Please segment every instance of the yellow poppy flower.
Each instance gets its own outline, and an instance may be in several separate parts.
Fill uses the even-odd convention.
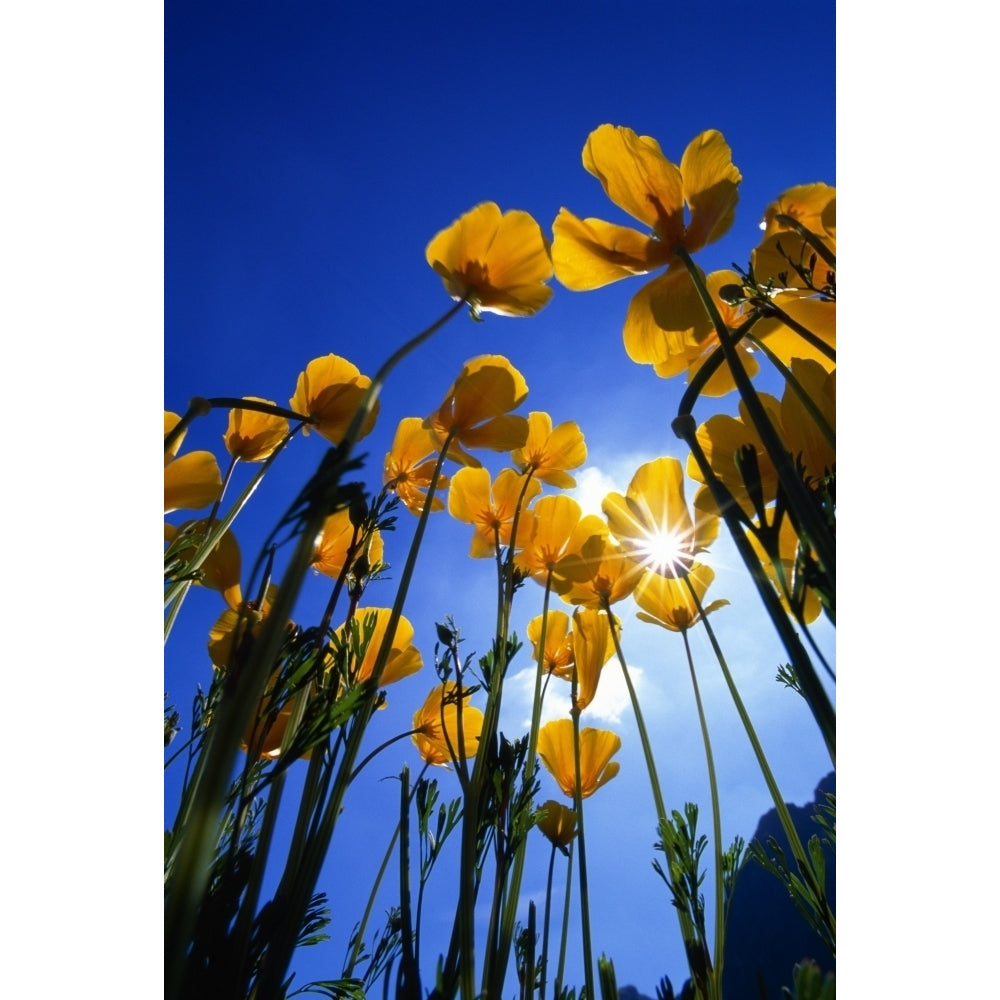
[[[542,490],[537,480],[527,480],[511,469],[502,470],[491,485],[489,470],[480,468],[462,468],[453,476],[448,497],[448,511],[455,519],[473,525],[475,529],[470,549],[470,557],[483,558],[495,555],[499,547],[511,545],[514,519],[519,507],[527,505]]]
[[[519,570],[543,586],[549,584],[555,593],[564,592],[571,584],[556,572],[560,562],[573,553],[579,554],[584,543],[592,536],[607,531],[606,526],[598,515],[583,515],[581,506],[571,497],[556,495],[540,498],[530,510],[523,513],[518,532],[519,550],[515,557],[515,563]]]
[[[621,748],[621,739],[614,732],[587,727],[580,730],[580,797],[587,798],[618,774],[621,765],[609,759]],[[574,745],[573,722],[565,718],[551,721],[540,728],[537,746],[539,757],[564,794],[573,799],[576,788],[576,772],[574,758]]]
[[[289,422],[287,418],[250,409],[234,408],[230,410],[227,432],[224,436],[225,445],[231,456],[245,462],[259,462],[269,457],[289,432]],[[276,405],[273,401],[251,396],[242,397],[252,401]]]
[[[697,429],[696,436],[714,473],[728,489],[735,500],[750,517],[756,516],[756,511],[743,477],[736,463],[736,455],[746,446],[753,447],[756,457],[762,501],[765,507],[777,498],[777,472],[741,402],[739,408],[740,418],[719,414],[711,417]],[[702,485],[696,492],[693,503],[697,510],[717,515],[719,511],[707,485]],[[774,397],[760,392],[759,398],[773,426],[780,429],[780,404]],[[693,455],[688,455],[687,472],[695,480],[704,483],[704,478]]]
[[[792,610],[788,592],[793,588],[794,574],[799,548],[799,539],[789,518],[782,519],[778,534],[777,557],[780,568],[780,575],[772,559],[766,552],[754,531],[747,532],[747,536],[760,561],[761,565],[774,587],[781,603],[791,614]],[[800,600],[802,621],[809,625],[818,618],[822,610],[822,604],[814,588],[803,586]]]
[[[783,393],[780,407],[782,439],[796,463],[803,468],[807,485],[813,486],[835,470],[836,454],[835,443],[827,439],[797,393],[789,385]],[[836,430],[836,372],[827,372],[818,362],[807,360],[794,360],[790,365],[792,374],[831,429]]]
[[[228,609],[222,613],[209,632],[208,650],[211,661],[216,668],[223,669],[229,665],[236,628],[240,618],[240,611],[245,611],[245,619],[251,630],[252,634],[256,636],[259,632],[263,622],[268,616],[277,596],[277,586],[272,584],[268,587],[262,607],[258,608],[254,602],[247,601],[238,609]],[[289,622],[290,629],[295,627]]]
[[[366,554],[369,567],[383,562],[384,547],[381,533],[376,530],[365,540],[351,522],[349,509],[344,508],[327,517],[316,542],[313,565],[314,570],[337,581],[346,569],[351,569],[362,554]]]
[[[423,509],[437,459],[438,444],[436,439],[420,418],[411,417],[402,419],[397,428],[391,451],[386,454],[383,470],[383,482],[386,487],[396,492],[403,504],[414,514],[419,516]],[[439,474],[431,507],[432,512],[444,509],[444,502],[439,494],[447,487],[448,477]]]
[[[221,475],[215,455],[206,451],[194,451],[178,457],[177,453],[187,431],[180,434],[165,453],[164,486],[164,514],[181,509],[199,509],[215,502],[221,494],[222,486]],[[180,415],[164,410],[164,435],[169,434],[181,420]]]
[[[823,183],[795,186],[786,191],[767,207],[762,225],[765,231],[761,244],[752,252],[751,261],[755,279],[762,284],[770,282],[779,288],[820,289],[827,284],[827,273],[832,268],[817,255],[811,283],[807,284],[797,272],[793,263],[808,267],[811,257],[817,253],[782,217],[788,217],[816,236],[823,245],[835,256],[836,252],[836,188]]]
[[[578,683],[576,704],[581,711],[588,707],[596,694],[602,668],[614,654],[615,649],[611,628],[621,626],[616,617],[613,621],[605,611],[590,609],[576,609],[573,614],[573,643]]]
[[[408,620],[401,615],[392,641],[391,650],[380,680],[380,685],[388,685],[417,672],[423,666],[420,651],[412,643],[414,629]],[[374,618],[374,630],[361,658],[361,662],[357,664],[357,650],[352,648],[353,653],[351,670],[352,678],[358,684],[371,678],[375,663],[384,640],[391,613],[390,608],[365,608],[357,610],[355,616],[361,627],[361,635],[366,634],[369,620]],[[347,626],[342,626],[338,631],[341,640],[347,642],[349,633]]]
[[[483,355],[467,362],[446,395],[440,407],[424,421],[424,425],[433,433],[440,446],[450,437],[448,457],[463,465],[479,467],[482,463],[463,448],[487,448],[498,452],[511,451],[524,445],[528,432],[528,421],[523,417],[510,415],[527,397],[528,387],[523,377],[506,358],[498,355]]]
[[[244,753],[251,752],[251,747],[260,759],[276,759],[280,754],[280,748],[291,718],[294,699],[290,700],[275,713],[269,710],[271,695],[267,692],[262,698],[254,715],[251,719],[240,748]],[[303,759],[310,759],[311,750],[303,755]]]
[[[541,808],[543,814],[537,821],[538,828],[551,843],[566,853],[566,849],[577,834],[577,816],[575,811],[551,799],[545,802]]]
[[[414,715],[412,740],[424,761],[429,764],[446,766],[456,761],[476,756],[484,719],[483,712],[467,703],[462,705],[461,713],[462,727],[462,744],[459,743],[458,708],[458,686],[453,682],[447,682],[431,690],[424,704]],[[471,692],[464,687],[462,693],[463,702],[471,697]]]
[[[540,310],[552,297],[552,289],[545,285],[553,273],[548,243],[537,222],[527,212],[515,210],[502,214],[496,203],[486,202],[475,207],[433,238],[425,250],[428,263],[442,278],[448,294],[457,300],[467,297],[475,312],[486,311],[508,316],[529,316]]]
[[[628,597],[636,585],[643,569],[620,544],[609,536],[606,527],[602,533],[594,534],[585,541],[578,552],[569,553],[557,566],[558,573],[567,581],[568,586],[558,591],[560,598],[568,604],[598,609]]]
[[[237,610],[242,600],[240,583],[241,567],[241,554],[235,535],[228,529],[199,568],[200,577],[195,582],[210,589],[219,591],[232,609]],[[184,573],[184,566],[194,555],[202,540],[216,523],[204,519],[184,522],[180,527],[164,524],[165,540],[172,546],[171,557],[181,561],[175,572],[171,572],[171,577],[176,578]]]
[[[698,554],[705,552],[718,535],[719,519],[696,509],[694,520],[690,515],[684,496],[684,472],[680,461],[671,457],[661,457],[640,467],[632,478],[625,496],[610,492],[601,503],[610,531],[632,557],[642,565],[666,576],[678,576],[687,572]]]
[[[303,433],[308,434],[311,426],[321,435],[335,445],[340,444],[371,381],[368,377],[362,375],[357,367],[342,357],[331,354],[310,361],[298,378],[295,393],[289,403],[293,411],[313,418],[314,424],[303,427]],[[359,435],[363,438],[374,426],[379,407],[376,401]]]
[[[772,301],[791,321],[807,330],[828,347],[836,351],[836,303],[833,299],[823,298],[797,289],[774,294]],[[781,316],[765,316],[754,325],[753,333],[786,367],[790,367],[795,359],[815,361],[827,371],[833,371],[836,362],[819,348],[808,341]]]
[[[545,412],[529,412],[528,417],[528,436],[524,445],[512,452],[512,462],[523,473],[532,472],[535,478],[558,488],[574,488],[577,482],[566,470],[577,468],[586,461],[587,451],[583,435],[578,425],[571,421],[564,422],[553,429],[551,417]]]
[[[539,615],[529,622],[526,630],[527,636],[533,647],[533,658],[537,664],[540,654],[539,645],[543,616],[546,620],[545,645],[542,665],[545,673],[554,673],[562,679],[571,680],[574,661],[573,633],[570,627],[570,618],[566,613],[558,610],[549,610],[546,616]]]
[[[645,572],[632,595],[642,610],[636,614],[640,620],[658,625],[671,631],[684,632],[702,618],[688,586],[689,582],[707,614],[729,604],[728,600],[722,599],[714,601],[709,606],[704,606],[704,595],[714,578],[714,571],[705,564],[695,563],[685,578],[664,577],[654,572]]]
[[[712,327],[698,344],[680,344],[680,349],[666,360],[653,365],[657,375],[663,378],[671,378],[686,370],[689,384],[704,364],[720,345],[717,331]],[[742,323],[744,308],[742,304],[732,305],[720,297],[719,290],[728,285],[741,285],[742,279],[735,272],[723,270],[711,273],[705,280],[707,290],[712,297],[723,321],[728,329],[733,330]],[[727,364],[722,364],[708,379],[701,391],[703,396],[718,397],[735,390],[735,382],[731,370]],[[760,368],[748,339],[744,338],[735,346],[748,377],[753,378]]]
[[[552,256],[557,279],[572,290],[590,290],[620,279],[667,267],[665,272],[645,285],[632,300],[625,320],[624,339],[627,353],[635,362],[655,364],[668,361],[688,346],[699,343],[711,327],[688,273],[675,255],[679,246],[691,254],[724,235],[733,223],[741,174],[731,161],[731,150],[720,132],[712,130],[701,133],[687,146],[679,166],[666,160],[656,139],[605,123],[589,135],[583,153],[583,166],[600,180],[609,199],[651,230],[649,234],[594,218],[580,219],[563,207],[553,225]]]
[[[760,438],[741,402],[739,419],[716,414],[698,428],[697,437],[714,472],[750,517],[758,516],[735,460],[741,447],[750,446],[755,450],[763,505],[768,506],[776,499],[778,478],[773,462],[765,450]],[[787,386],[780,403],[770,395],[761,392],[760,398],[768,417],[796,466],[801,468],[807,486],[814,488],[835,469],[835,447],[826,437],[793,388]],[[835,430],[835,373],[828,373],[817,361],[795,359],[791,364],[792,374],[818,410],[831,430]],[[717,509],[708,487],[704,484],[693,499],[696,508],[714,513]],[[692,478],[705,482],[693,455],[688,457],[688,471]]]

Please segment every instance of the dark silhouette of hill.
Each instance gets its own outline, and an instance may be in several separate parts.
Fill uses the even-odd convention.
[[[723,1000],[782,1000],[782,986],[792,986],[792,967],[806,958],[812,959],[824,974],[835,971],[835,961],[817,934],[801,914],[779,880],[752,860],[747,860],[738,877],[726,934],[727,944],[723,976]],[[818,804],[825,802],[825,793],[835,794],[835,773],[831,772],[818,783],[812,802],[804,806],[788,804],[789,814],[804,846],[814,834],[824,835],[813,819]],[[772,836],[790,860],[791,852],[776,811],[772,809],[762,817],[752,838],[765,846]],[[826,860],[826,891],[834,912],[836,908],[835,853],[824,845]],[[653,1000],[631,985],[619,989],[620,1000]],[[674,987],[677,997],[681,997],[689,984],[685,982],[682,988]]]
[[[728,1000],[780,1000],[782,986],[791,986],[793,966],[806,957],[812,959],[824,974],[835,970],[835,961],[817,934],[800,913],[779,880],[751,859],[745,863],[738,877],[726,932],[727,945],[723,977],[723,997]],[[831,772],[817,785],[813,802],[805,806],[788,805],[793,823],[804,846],[814,834],[824,835],[814,819],[818,803],[825,803],[825,793],[835,794],[835,773]],[[791,851],[776,812],[773,808],[761,818],[753,838],[765,847],[772,836],[790,860]],[[824,845],[826,860],[826,891],[832,907],[836,913],[836,885],[835,853]]]

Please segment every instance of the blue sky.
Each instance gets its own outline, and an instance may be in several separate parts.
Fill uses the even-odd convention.
[[[429,239],[484,199],[531,212],[547,232],[561,205],[580,215],[629,222],[580,164],[589,131],[606,121],[654,136],[675,163],[692,137],[710,127],[722,131],[744,176],[736,222],[728,236],[698,256],[706,271],[746,262],[766,203],[795,183],[836,181],[834,37],[801,20],[792,4],[769,5],[763,17],[734,2],[695,12],[687,4],[627,2],[622,4],[364,5],[169,4],[165,16],[164,193],[164,406],[181,412],[192,395],[257,395],[287,404],[299,372],[318,355],[340,353],[370,375],[392,349],[443,313],[450,302],[423,257]],[[620,338],[625,309],[641,278],[584,295],[556,287],[552,303],[533,319],[458,317],[389,378],[378,428],[362,445],[372,486],[399,418],[431,413],[466,360],[481,353],[502,353],[523,373],[531,390],[523,411],[538,409],[581,425],[590,451],[578,498],[593,507],[608,490],[624,491],[639,465],[661,455],[685,456],[669,427],[682,387],[628,361]],[[622,773],[587,804],[595,949],[614,958],[619,980],[650,994],[663,973],[680,985],[686,968],[666,890],[651,868],[654,818],[642,756],[617,669],[612,663],[583,722],[620,731]],[[831,765],[806,707],[772,679],[783,656],[727,544],[715,546],[713,596],[732,601],[714,622],[787,800],[804,803]],[[432,684],[433,623],[452,614],[466,637],[465,651],[484,650],[492,628],[492,564],[466,560],[470,529],[438,514],[417,567],[421,586],[405,607],[427,666],[390,691],[390,709],[378,717],[378,739],[402,730]],[[652,737],[669,807],[697,800],[709,832],[708,782],[680,637],[637,622],[631,605],[622,605],[626,648]],[[369,766],[369,781],[352,793],[323,884],[339,900],[330,944],[301,952],[296,983],[334,976],[392,827],[396,783],[379,780],[420,759],[404,744]],[[698,634],[694,644],[722,786],[724,837],[749,836],[770,802],[708,645]],[[324,443],[316,435],[294,441],[236,527],[246,559],[323,455]],[[182,709],[196,680],[208,681],[205,634],[223,606],[215,593],[192,593],[166,654],[166,688]],[[530,711],[528,648],[512,666],[504,730],[522,733]],[[183,447],[219,450],[226,419],[220,413],[193,427]],[[426,920],[450,929],[452,886],[441,869]],[[531,585],[518,595],[513,624],[519,635],[541,608],[541,589]],[[523,891],[538,900],[548,854],[539,838]],[[388,558],[401,567],[413,521],[403,510]],[[302,620],[319,613],[328,595],[318,583],[303,596]],[[391,582],[367,592],[367,603],[390,605],[394,592]],[[569,981],[583,984],[579,961],[571,949]],[[834,18],[834,4],[812,6],[812,18]],[[832,657],[833,631],[820,625],[818,637]],[[421,957],[430,971],[442,939]],[[545,774],[541,796],[559,797]],[[775,25],[781,25],[781,53],[774,52]]]

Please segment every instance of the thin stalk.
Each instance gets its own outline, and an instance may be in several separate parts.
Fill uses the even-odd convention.
[[[491,918],[491,924],[499,917],[499,935],[488,952],[484,964],[484,985],[493,996],[500,996],[515,931],[516,917],[527,840],[524,836],[518,846],[513,863],[516,872],[508,874],[507,886],[498,883],[499,897],[495,900]],[[501,577],[503,597],[497,635],[500,646],[499,650],[500,664],[495,664],[497,720],[507,666],[507,638],[514,593],[514,558],[517,547],[517,534],[524,502],[533,474],[533,469],[529,469],[525,475],[512,520],[509,542],[501,570]],[[534,773],[534,747],[530,746],[525,763],[524,783],[529,787]],[[537,747],[537,730],[540,717],[540,706],[533,706],[532,730]],[[502,906],[502,916],[497,909],[498,904]],[[539,679],[536,674],[536,697]],[[549,596],[547,587],[545,601]]]
[[[529,733],[529,743],[525,761],[523,781],[524,787],[530,787],[534,777],[538,735],[543,697],[542,692],[542,680],[544,671],[547,619],[551,589],[552,572],[551,567],[547,575],[543,599],[542,622],[538,644],[539,650],[532,707],[532,715]],[[512,939],[524,870],[528,837],[524,837],[518,846],[510,873],[501,931],[501,947]]]
[[[722,834],[718,787],[710,738],[686,628],[682,633],[692,683],[704,746],[709,781],[712,810],[714,850],[715,918],[712,978],[712,989],[716,998],[721,998],[722,971],[725,927]]]
[[[574,794],[574,804],[577,815],[577,839],[579,843],[579,853],[578,857],[581,903],[582,939],[585,981],[588,1000],[595,998],[589,902],[581,779],[580,738],[580,710],[577,704],[577,669],[575,663],[572,674],[571,695],[571,715],[573,723],[575,783]]]
[[[694,419],[688,414],[674,420],[673,427],[676,434],[687,443],[725,521],[738,551],[795,668],[806,700],[816,720],[825,741],[832,760],[835,759],[836,735],[836,720],[833,708],[807,653],[791,624],[756,554],[742,530],[740,509],[722,483],[716,477],[696,435]]]
[[[394,852],[395,846],[400,834],[400,826],[398,822],[394,831],[374,881],[361,922],[354,940],[354,945],[342,973],[342,978],[347,979],[352,977],[363,947],[363,939],[374,905],[378,890]]]
[[[553,995],[557,1000],[561,996],[567,952],[571,897],[573,864],[573,855],[575,851],[575,839],[569,844],[565,896],[559,958],[556,977],[555,976]]]
[[[661,824],[669,819],[663,798],[650,741],[635,688],[630,676],[609,602],[604,600],[604,609],[609,616],[611,623],[611,633],[619,663],[621,667],[635,717],[648,773],[657,816],[657,831]],[[683,940],[691,945],[696,942],[696,931],[689,914],[682,907],[675,907]],[[677,862],[668,839],[663,838],[663,848],[670,867]]]
[[[716,656],[728,688],[771,796],[780,821],[794,856],[801,869],[805,870],[807,856],[756,732],[739,692],[720,645],[695,589],[688,579],[688,589]]]
[[[541,958],[542,979],[539,996],[539,1000],[545,1000],[546,987],[548,976],[548,955],[552,888],[555,859],[557,848],[553,842],[551,851],[547,874],[544,917],[543,915],[543,938]]]
[[[401,773],[400,816],[399,826],[400,834],[400,905],[402,948],[401,962],[398,975],[397,1000],[420,1000],[421,994],[419,968],[413,948],[414,943],[409,876],[409,854],[410,832],[409,809],[410,804],[409,769],[404,765]]]

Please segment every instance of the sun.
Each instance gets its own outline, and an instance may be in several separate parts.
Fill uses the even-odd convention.
[[[678,576],[690,569],[691,557],[684,539],[675,532],[667,530],[661,530],[646,534],[642,543],[637,549],[637,553],[645,566],[663,576]]]

